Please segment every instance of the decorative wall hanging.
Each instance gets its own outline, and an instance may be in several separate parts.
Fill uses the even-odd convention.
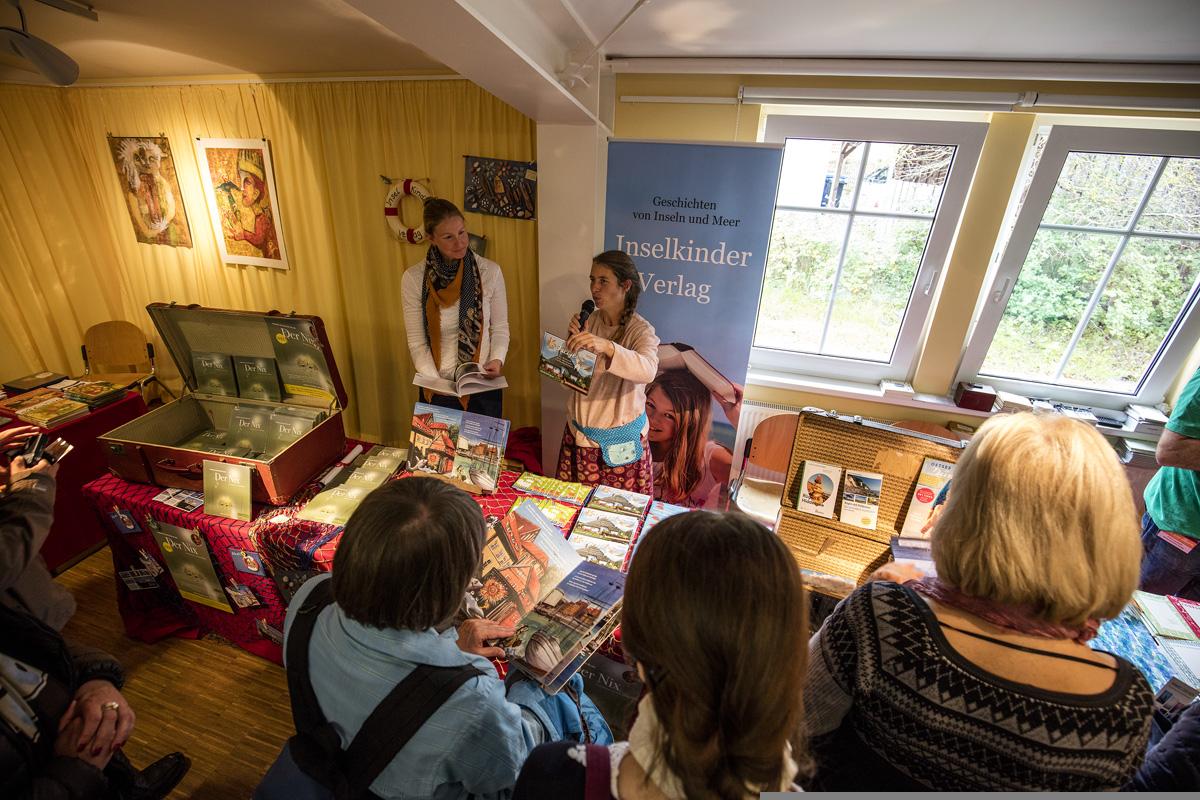
[[[222,259],[226,263],[255,265],[283,269],[288,269],[277,191],[268,144],[266,139],[204,139],[196,138],[197,157],[207,193],[212,221]]]
[[[190,229],[168,140],[165,136],[151,137],[120,137],[109,135],[107,139],[137,240],[142,243],[167,245],[175,247],[191,247]]]
[[[387,178],[383,178],[392,184],[385,200],[384,214],[389,227],[393,233],[400,241],[412,244],[418,244],[424,241],[426,237],[423,227],[420,223],[415,227],[409,226],[402,220],[401,207],[405,197],[415,197],[422,204],[433,195],[421,182],[408,178],[393,182]],[[418,214],[418,219],[422,219],[422,215]]]
[[[464,210],[497,216],[533,220],[536,216],[536,163],[504,160],[473,156],[465,156]]]

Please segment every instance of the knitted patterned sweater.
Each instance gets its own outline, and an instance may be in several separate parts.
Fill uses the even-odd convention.
[[[859,588],[839,605],[811,640],[805,714],[818,771],[809,789],[844,790],[1092,791],[1118,789],[1136,772],[1146,749],[1153,696],[1144,676],[1119,656],[1113,686],[1098,695],[1063,694],[999,678],[963,657],[949,645],[930,607],[911,590],[890,582],[874,582]]]

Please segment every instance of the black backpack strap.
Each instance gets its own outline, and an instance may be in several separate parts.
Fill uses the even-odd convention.
[[[437,710],[466,682],[485,673],[472,666],[446,667],[419,665],[389,693],[366,720],[345,752],[343,768],[351,790],[350,797],[356,797],[365,793],[370,785]]]
[[[309,645],[318,616],[333,600],[331,579],[316,584],[297,613],[288,632],[287,649],[287,675],[296,735],[288,741],[293,760],[304,773],[332,791],[336,798],[374,797],[368,788],[408,742],[455,691],[470,679],[485,674],[473,666],[443,667],[420,665],[395,686],[368,717],[346,750],[342,750],[339,736],[322,712],[311,683],[309,672]]]

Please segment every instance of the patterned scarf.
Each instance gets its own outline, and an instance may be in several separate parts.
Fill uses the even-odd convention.
[[[997,626],[1036,637],[1051,639],[1069,639],[1083,644],[1097,635],[1100,620],[1090,619],[1076,626],[1047,622],[1037,618],[1030,607],[1005,605],[988,599],[971,596],[937,578],[928,576],[919,580],[905,582],[906,586],[940,603],[957,608]]]
[[[459,313],[456,363],[460,365],[478,360],[482,342],[483,296],[480,271],[473,252],[469,248],[460,263],[448,263],[436,246],[431,245],[427,253],[422,291],[422,306],[425,310],[425,333],[436,365],[440,368],[441,361],[440,320],[441,310],[458,303]]]

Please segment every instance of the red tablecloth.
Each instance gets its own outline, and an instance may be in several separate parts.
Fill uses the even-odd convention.
[[[107,464],[102,445],[97,441],[97,437],[144,414],[147,408],[139,392],[130,391],[121,399],[101,407],[81,417],[49,430],[50,438],[60,437],[72,444],[75,449],[62,461],[56,476],[57,490],[53,525],[41,551],[51,571],[57,571],[105,541],[105,529],[78,499],[84,484],[107,472]],[[26,424],[15,419],[10,425],[14,426]]]

